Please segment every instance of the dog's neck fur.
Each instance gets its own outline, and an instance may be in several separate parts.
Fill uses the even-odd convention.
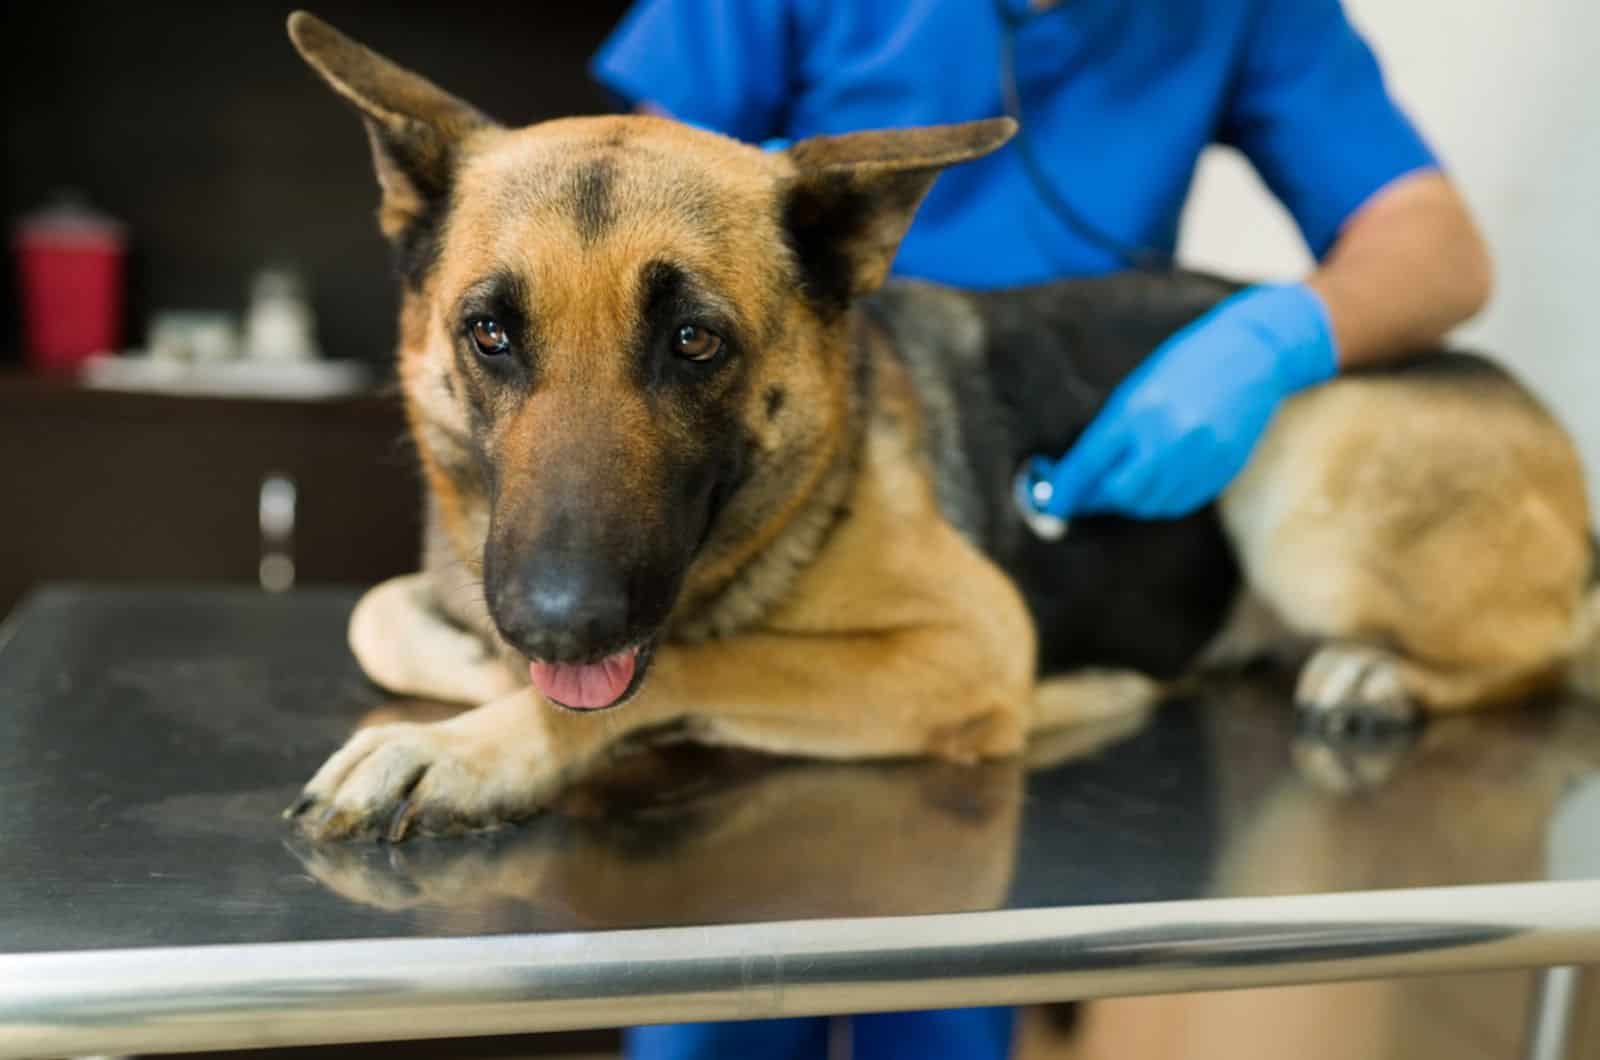
[[[847,371],[845,420],[840,431],[840,444],[828,455],[812,487],[764,547],[753,551],[729,574],[710,584],[695,585],[691,568],[690,584],[674,612],[669,635],[679,641],[695,641],[732,635],[761,621],[789,592],[795,580],[822,552],[835,525],[849,514],[848,503],[859,477],[874,394],[874,361],[885,338],[860,309],[851,309],[838,329]]]

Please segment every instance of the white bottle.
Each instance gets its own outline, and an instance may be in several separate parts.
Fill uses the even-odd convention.
[[[249,357],[273,360],[310,360],[319,356],[314,334],[314,318],[309,304],[305,299],[302,282],[296,273],[279,269],[264,269],[257,273],[251,284],[251,299],[246,321],[246,352]]]

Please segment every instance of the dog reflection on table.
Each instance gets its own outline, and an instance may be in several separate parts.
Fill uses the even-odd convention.
[[[411,913],[444,931],[543,930],[966,911],[993,908],[1003,901],[1012,873],[1022,801],[1024,764],[1014,757],[965,767],[929,760],[882,763],[820,763],[658,741],[630,749],[590,778],[565,790],[542,816],[515,828],[472,836],[385,846],[290,842],[308,872],[332,890],[359,903]],[[374,713],[366,723],[435,719],[449,711],[429,704],[399,702]]]
[[[1237,723],[1240,716],[1281,714],[1281,698],[1254,702],[1244,696],[1212,716],[1216,731],[1212,744],[1222,756],[1219,810],[1226,835],[1214,873],[1214,894],[1259,896],[1504,883],[1546,879],[1561,851],[1552,849],[1551,825],[1567,800],[1600,777],[1600,713],[1593,702],[1565,696],[1512,711],[1436,720],[1421,733],[1402,761],[1385,766],[1386,783],[1354,797],[1329,797],[1327,769],[1350,750],[1297,756],[1308,776],[1258,767],[1283,755],[1281,728]],[[1096,1001],[1084,1005],[1071,1044],[1073,1060],[1277,1060],[1291,1041],[1298,1060],[1344,1060],[1357,1057],[1481,1057],[1521,1055],[1536,972],[1508,971]],[[1566,1055],[1600,1056],[1600,1019],[1591,1018]],[[1588,975],[1581,1012],[1600,1014],[1600,978]],[[1061,1046],[1042,1021],[1028,1031],[1058,1051]]]

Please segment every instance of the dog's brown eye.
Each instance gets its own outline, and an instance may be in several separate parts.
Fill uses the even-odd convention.
[[[674,333],[672,346],[675,354],[689,360],[699,362],[709,361],[720,352],[723,342],[720,337],[701,326],[689,324],[681,325]]]
[[[484,356],[497,356],[506,353],[510,346],[510,341],[505,331],[495,319],[486,317],[479,317],[469,321],[468,334],[478,353]]]

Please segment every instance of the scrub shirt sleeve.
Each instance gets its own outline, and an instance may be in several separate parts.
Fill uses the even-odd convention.
[[[793,73],[790,0],[638,0],[590,63],[592,76],[631,105],[649,101],[682,121],[706,127],[753,142],[782,134]]]
[[[1388,92],[1374,54],[1346,18],[1338,0],[1260,0],[1242,52],[1217,139],[1244,151],[1271,190],[1293,214],[1307,243],[1319,259],[1329,250],[1347,218],[1384,185],[1409,172],[1438,166],[1437,159]]]

